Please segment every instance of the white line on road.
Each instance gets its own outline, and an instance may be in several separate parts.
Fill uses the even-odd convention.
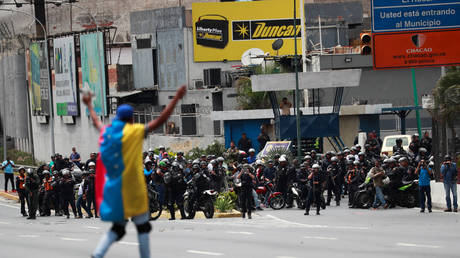
[[[311,224],[306,224],[294,222],[278,218],[278,217],[271,215],[266,215],[266,217],[271,218],[280,222],[293,225],[305,227],[310,228],[322,228],[341,229],[346,229],[363,230],[367,230],[371,229],[369,227],[353,226],[335,226]]]
[[[275,258],[296,258],[298,257],[288,256],[278,256]]]
[[[18,237],[25,238],[36,238],[40,236],[36,235],[18,235]]]
[[[434,249],[441,248],[441,246],[428,245],[424,245],[411,243],[398,243],[395,245],[405,247],[412,247],[429,248]]]
[[[312,236],[305,236],[302,238],[311,239],[326,240],[338,240],[337,238],[333,237],[328,237]]]
[[[212,256],[222,256],[225,254],[221,253],[218,253],[205,251],[191,250],[187,250],[188,253],[197,254]]]
[[[72,238],[61,238],[61,240],[68,241],[83,242],[87,241],[86,239]]]
[[[234,234],[249,235],[254,235],[254,233],[250,232],[246,232],[240,231],[242,232],[232,231],[228,231],[225,233],[230,234]]]
[[[121,243],[119,244],[127,245],[138,246],[139,244],[140,243],[132,242],[128,242],[122,241],[118,243]]]
[[[0,220],[0,224],[8,225],[12,223],[6,222],[1,222]]]
[[[7,204],[0,203],[0,206],[2,206],[11,208],[18,209],[19,211],[20,207],[15,206],[11,205],[7,205]]]
[[[101,227],[87,226],[84,228],[91,229],[101,229]]]

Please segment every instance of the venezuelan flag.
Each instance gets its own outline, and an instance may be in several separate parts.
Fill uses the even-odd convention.
[[[103,128],[99,141],[100,145],[100,151],[96,166],[96,202],[99,208],[99,212],[102,220],[115,222],[124,220],[131,217],[143,214],[148,211],[148,199],[142,164],[142,148],[145,135],[145,125],[127,123],[115,118],[110,125]]]

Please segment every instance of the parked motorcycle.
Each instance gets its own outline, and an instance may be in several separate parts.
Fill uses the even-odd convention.
[[[298,183],[293,183],[290,187],[289,189],[291,197],[296,201],[297,207],[297,208],[301,209],[305,209],[305,204],[306,206],[305,199],[307,198],[303,198],[304,194],[302,190],[299,186]]]
[[[257,194],[262,203],[269,205],[272,209],[277,210],[283,209],[286,203],[281,192],[276,192],[275,193],[273,184],[269,182],[265,182],[263,186],[259,186],[256,191]],[[268,195],[268,201],[266,198]]]
[[[197,211],[203,211],[205,217],[209,219],[213,218],[214,212],[214,206],[213,199],[217,196],[218,192],[213,190],[206,190],[202,192],[198,192],[198,190],[190,180],[187,184],[187,189],[184,195],[184,209],[185,215],[187,219],[193,219]]]

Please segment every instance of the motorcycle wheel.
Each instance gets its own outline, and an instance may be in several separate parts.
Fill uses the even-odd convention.
[[[185,198],[184,201],[184,208],[185,218],[188,219],[193,219],[195,217],[195,213],[196,213],[193,208],[191,202],[190,204],[190,200],[187,198]]]
[[[357,197],[356,196],[358,206],[361,208],[368,209],[372,206],[372,199],[370,195],[366,193],[359,193]]]
[[[159,218],[161,216],[162,212],[162,207],[158,199],[152,199],[149,203],[150,216],[150,220],[155,220]]]
[[[204,211],[203,211],[206,218],[209,219],[213,218],[214,212],[214,206],[212,200],[213,199],[208,199],[205,204]]]
[[[299,209],[305,209],[305,205],[304,202],[298,199],[296,199],[297,207]]]
[[[406,202],[405,200],[407,208],[413,208],[418,206],[418,202],[416,197],[414,195],[410,194],[406,196]]]
[[[277,196],[273,197],[270,201],[270,202],[269,206],[273,209],[275,210],[279,210],[285,207],[285,202],[284,198],[280,195]]]

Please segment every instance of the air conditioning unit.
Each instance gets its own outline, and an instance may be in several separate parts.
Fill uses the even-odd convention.
[[[205,69],[203,70],[204,74],[204,86],[209,87],[221,86],[221,69],[219,68],[212,68],[210,69]]]
[[[194,89],[204,89],[204,84],[203,80],[194,80]]]

